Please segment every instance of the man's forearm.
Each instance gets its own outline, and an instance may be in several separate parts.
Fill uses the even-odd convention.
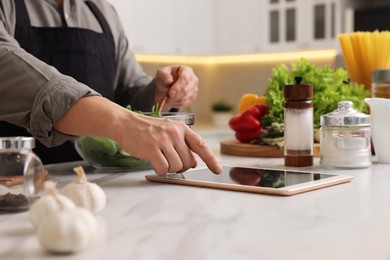
[[[80,99],[69,109],[67,113],[56,122],[54,126],[56,130],[66,134],[79,136],[83,135],[90,136],[97,136],[115,139],[114,133],[117,125],[120,120],[128,115],[126,109],[112,102],[105,98],[97,96],[88,96]]]

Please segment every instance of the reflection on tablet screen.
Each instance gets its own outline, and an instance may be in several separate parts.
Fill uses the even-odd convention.
[[[249,186],[254,186],[274,188],[281,188],[289,186],[323,179],[335,176],[335,175],[310,172],[302,172],[283,170],[263,169],[236,167],[226,167],[225,165],[223,172],[219,175],[214,175],[207,169],[191,171],[180,174],[174,174],[169,176],[168,178],[179,179],[184,179],[211,182],[234,184],[239,184]]]

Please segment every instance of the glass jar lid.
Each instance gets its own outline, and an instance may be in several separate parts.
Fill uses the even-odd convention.
[[[320,116],[320,125],[325,127],[330,126],[370,126],[370,116],[366,114],[359,112],[353,108],[353,102],[349,101],[339,101],[338,104],[338,108],[334,111],[324,115]]]
[[[31,149],[35,148],[35,139],[32,137],[28,137],[18,136],[16,137],[0,137],[0,150],[7,149]]]
[[[371,75],[373,84],[374,83],[390,83],[390,70],[386,69],[381,69],[383,70],[373,70]]]
[[[169,119],[176,121],[184,122],[185,124],[189,126],[193,126],[195,122],[195,115],[194,113],[186,112],[162,112],[161,115],[166,118]],[[152,114],[149,112],[143,112],[144,115],[146,115],[150,116]]]

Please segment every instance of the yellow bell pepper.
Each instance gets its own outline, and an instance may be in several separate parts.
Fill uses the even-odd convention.
[[[267,106],[267,98],[264,96],[259,96],[255,94],[251,93],[247,93],[243,95],[240,100],[237,112],[240,113],[241,113],[247,109],[257,104]]]

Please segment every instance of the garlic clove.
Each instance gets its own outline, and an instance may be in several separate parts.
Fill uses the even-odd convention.
[[[51,181],[45,181],[45,194],[37,200],[32,204],[29,210],[28,215],[30,221],[36,230],[40,226],[41,222],[51,213],[61,210],[74,209],[76,208],[75,204],[70,199],[65,196],[60,194],[56,188],[56,183]]]
[[[74,253],[85,249],[97,241],[99,233],[99,223],[95,216],[89,211],[83,208],[76,208],[74,209],[62,210],[49,214],[43,223],[39,227],[37,235],[39,241],[45,250],[54,253]]]
[[[106,195],[102,189],[97,184],[89,182],[83,183],[82,184],[73,182],[73,183],[68,184],[62,189],[61,193],[68,198],[73,201],[76,206],[84,208],[89,210],[95,214],[99,212],[105,208],[107,201]]]
[[[57,199],[52,196],[44,196],[34,202],[30,208],[29,213],[29,219],[32,224],[34,228],[38,228],[47,215],[54,212],[65,209],[75,209],[76,207],[72,200],[63,195],[59,194],[58,195]]]
[[[106,195],[104,191],[100,186],[95,183],[89,182],[82,167],[74,167],[74,170],[78,177],[71,183],[65,185],[61,191],[61,194],[67,197],[73,201],[77,207],[81,207],[87,209],[96,214],[97,213],[104,209],[107,203],[107,199]]]

